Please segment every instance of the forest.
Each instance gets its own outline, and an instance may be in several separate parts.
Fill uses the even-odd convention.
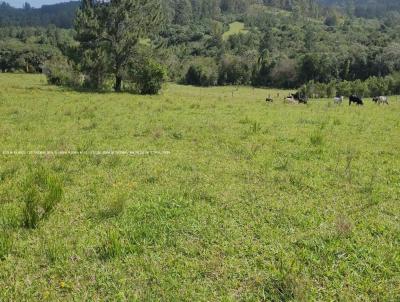
[[[157,22],[151,30],[135,33],[135,37],[126,38],[134,43],[121,68],[116,66],[115,60],[103,58],[102,64],[99,54],[92,54],[92,58],[81,55],[90,51],[84,47],[85,26],[76,11],[83,11],[84,3],[75,2],[46,6],[36,9],[27,4],[22,8],[14,8],[6,3],[0,4],[0,71],[5,72],[21,71],[28,72],[43,72],[49,75],[49,81],[54,84],[84,87],[88,89],[137,91],[143,93],[152,93],[159,90],[160,84],[164,80],[199,86],[234,85],[249,85],[257,87],[301,88],[311,94],[330,96],[338,91],[353,91],[367,96],[379,91],[383,94],[400,92],[400,6],[397,1],[309,0],[284,1],[280,0],[249,1],[239,0],[163,0],[158,2]],[[140,88],[140,81],[149,82],[151,77],[154,87]],[[112,70],[117,68],[120,75],[115,80]],[[90,80],[90,72],[102,77]],[[93,55],[98,62],[93,62]],[[140,67],[137,62],[144,62]],[[375,87],[371,92],[371,85]]]

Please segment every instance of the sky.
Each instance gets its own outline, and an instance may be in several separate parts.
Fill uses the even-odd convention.
[[[0,0],[0,2],[6,2],[10,4],[10,5],[14,7],[21,8],[25,2],[26,2],[30,3],[32,7],[39,8],[43,5],[50,4],[52,4],[64,2],[68,2],[68,0]]]

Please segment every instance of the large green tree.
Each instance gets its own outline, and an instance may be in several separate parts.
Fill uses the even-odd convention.
[[[75,23],[75,28],[77,33],[76,38],[81,43],[80,47],[82,54],[82,71],[97,81],[96,87],[105,75],[113,75],[115,79],[114,87],[115,91],[121,91],[123,78],[126,74],[129,63],[135,55],[136,47],[141,38],[146,38],[158,28],[162,22],[162,7],[159,0],[112,0],[109,2],[95,2],[92,0],[84,0],[81,7],[78,12]]]

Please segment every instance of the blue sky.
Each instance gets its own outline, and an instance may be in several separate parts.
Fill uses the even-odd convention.
[[[30,3],[32,7],[38,8],[39,7],[46,4],[53,4],[63,2],[68,2],[68,0],[0,0],[0,2],[6,2],[10,4],[11,6],[19,8],[26,2]]]

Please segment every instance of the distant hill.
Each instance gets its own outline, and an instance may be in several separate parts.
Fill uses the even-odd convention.
[[[322,5],[333,6],[337,6],[342,8],[346,10],[352,10],[355,15],[359,17],[371,18],[378,17],[382,17],[386,15],[390,12],[400,12],[400,0],[318,0]]]
[[[45,5],[40,8],[33,8],[28,4],[21,8],[14,8],[6,2],[0,0],[0,26],[47,26],[52,24],[58,27],[65,28],[72,28],[74,15],[81,1],[74,1],[50,5]],[[205,19],[219,19],[223,15],[239,15],[244,13],[248,10],[250,6],[256,4],[258,0],[162,0],[165,9],[164,11],[169,20],[173,23],[184,24],[194,20]],[[314,11],[318,10],[318,0],[293,0],[289,1],[273,0],[265,0],[261,3],[267,6],[286,10],[293,11],[297,8],[301,10],[301,14],[309,16],[319,15]]]
[[[400,12],[400,0],[293,0],[289,1],[277,0],[264,0],[260,2],[267,6],[301,13],[302,15],[314,17],[319,15],[320,5],[325,6],[335,6],[345,13],[353,14],[359,17],[372,18],[377,17],[381,18],[387,16],[389,12]],[[54,25],[61,28],[72,28],[75,13],[81,1],[74,1],[50,5],[45,5],[40,8],[33,8],[28,4],[23,8],[15,8],[0,0],[0,26],[43,26]],[[220,15],[239,14],[245,13],[251,5],[257,2],[252,0],[194,0],[190,1],[184,0],[163,0],[165,7],[165,11],[167,15],[173,23],[187,23],[188,19],[207,18],[219,19]]]
[[[28,4],[23,8],[17,8],[11,7],[7,2],[0,2],[0,26],[43,26],[54,25],[61,28],[71,28],[73,24],[73,21],[76,10],[79,7],[80,1],[74,1],[70,2],[51,5],[45,5],[40,8],[31,8]]]

